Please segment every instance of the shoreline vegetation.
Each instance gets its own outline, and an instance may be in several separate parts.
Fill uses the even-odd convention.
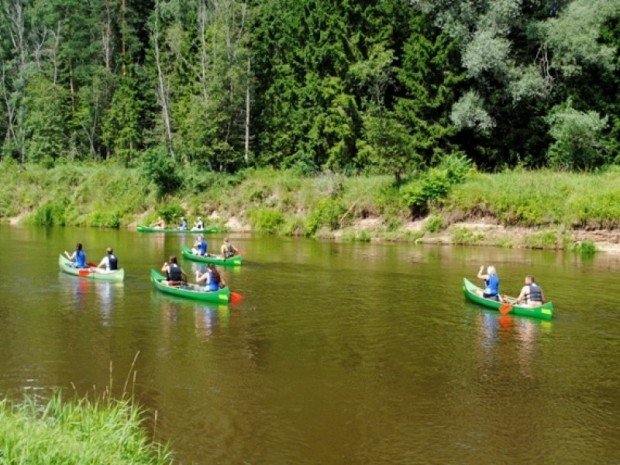
[[[620,253],[620,168],[614,166],[594,172],[560,172],[547,169],[534,171],[512,170],[492,174],[476,172],[464,159],[453,158],[430,170],[413,173],[400,185],[395,185],[393,177],[377,175],[346,176],[332,173],[308,176],[293,170],[252,169],[232,174],[201,172],[188,165],[172,173],[176,183],[171,190],[166,179],[155,178],[142,168],[123,168],[114,163],[94,164],[61,164],[48,168],[35,164],[20,165],[9,160],[0,163],[7,184],[0,196],[0,221],[47,226],[79,226],[132,229],[138,224],[150,224],[159,216],[174,224],[181,216],[202,216],[207,224],[232,232],[252,232],[344,241],[401,241],[439,244],[488,245],[511,248],[571,250],[588,253],[598,250]]]
[[[5,399],[0,402],[0,455],[5,463],[49,464],[53,463],[74,464],[102,464],[163,465],[172,463],[172,457],[168,448],[152,441],[144,427],[144,412],[127,400],[113,400],[107,396],[94,402],[87,398],[77,399],[64,399],[59,390],[46,402],[42,404],[34,397],[26,396],[19,404]]]

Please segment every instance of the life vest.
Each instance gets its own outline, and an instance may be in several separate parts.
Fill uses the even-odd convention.
[[[171,281],[182,281],[182,272],[180,266],[177,264],[173,263],[169,265],[168,270],[168,280]]]
[[[500,281],[498,276],[496,275],[490,275],[488,280],[485,280],[486,286],[484,290],[484,294],[491,295],[498,295],[499,293],[499,283]]]
[[[528,301],[541,302],[542,302],[542,289],[535,283],[531,283],[533,284],[527,285],[528,289],[527,296]]]
[[[207,242],[204,240],[202,240],[199,244],[199,251],[200,255],[204,255],[203,256],[207,254],[207,250],[208,246]]]
[[[82,250],[76,250],[75,258],[76,262],[76,268],[86,268],[87,266],[86,259],[86,255],[84,251]]]
[[[108,270],[117,270],[118,268],[118,261],[117,257],[113,254],[109,254],[108,257]]]
[[[227,258],[234,256],[234,247],[231,245],[233,244],[227,244],[224,251],[224,257]]]

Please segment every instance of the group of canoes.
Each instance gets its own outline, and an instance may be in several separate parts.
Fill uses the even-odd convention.
[[[226,237],[220,249],[221,255],[209,254],[208,244],[203,235],[199,235],[192,248],[184,247],[181,255],[188,260],[207,264],[206,271],[195,270],[195,284],[188,283],[187,275],[178,263],[176,256],[171,256],[163,265],[160,272],[151,270],[151,279],[155,287],[162,292],[198,300],[225,302],[230,301],[230,292],[215,265],[228,266],[240,266],[243,258]],[[495,267],[489,266],[485,269],[481,265],[477,277],[484,282],[484,289],[463,278],[463,292],[468,299],[487,308],[498,310],[503,314],[511,313],[545,319],[552,319],[555,311],[552,302],[544,302],[544,292],[532,275],[526,275],[523,287],[516,298],[500,294],[499,288],[500,282]],[[124,270],[118,268],[118,259],[110,247],[106,249],[106,254],[98,264],[88,262],[81,243],[78,243],[74,252],[70,254],[66,252],[59,257],[59,265],[62,271],[80,277],[110,281],[122,281],[124,277]]]
[[[197,300],[225,303],[229,301],[231,293],[215,265],[234,266],[240,266],[243,260],[238,251],[226,237],[221,248],[221,255],[213,255],[208,252],[208,244],[202,235],[195,240],[193,248],[184,248],[182,252],[184,257],[194,261],[207,263],[206,271],[196,271],[194,284],[188,283],[187,275],[178,263],[176,256],[171,256],[163,265],[160,272],[151,270],[151,280],[154,286],[159,290],[166,293]],[[75,250],[71,253],[66,251],[59,256],[59,265],[61,270],[68,274],[85,278],[109,281],[122,281],[124,277],[124,270],[118,267],[119,261],[110,247],[106,250],[106,254],[99,264],[88,262],[82,244],[78,243]]]
[[[156,222],[148,226],[142,225],[137,225],[137,231],[145,233],[151,232],[164,233],[192,233],[196,234],[209,233],[213,233],[217,232],[217,227],[206,227],[201,217],[198,217],[191,228],[189,228],[188,223],[185,217],[182,218],[177,227],[169,227],[164,220],[160,217]]]

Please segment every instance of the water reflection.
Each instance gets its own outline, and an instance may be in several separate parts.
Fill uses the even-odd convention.
[[[194,335],[202,339],[206,340],[218,334],[224,329],[228,328],[230,321],[230,308],[226,305],[217,305],[194,302],[153,291],[153,300],[156,305],[156,309],[161,312],[162,331],[166,340],[170,341],[170,334],[175,334],[179,329],[188,327],[190,322],[193,329]]]
[[[475,317],[477,333],[476,342],[478,348],[479,360],[486,364],[496,359],[498,352],[503,351],[502,347],[515,348],[516,358],[520,372],[523,376],[531,378],[533,374],[532,366],[539,348],[541,336],[550,334],[552,327],[552,322],[511,315],[502,315],[496,312],[481,310]]]

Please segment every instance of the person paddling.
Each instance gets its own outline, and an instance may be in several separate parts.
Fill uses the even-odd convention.
[[[188,223],[185,217],[182,217],[179,225],[179,229],[183,231],[187,230],[188,228]]]
[[[201,217],[198,217],[196,221],[194,223],[192,230],[203,230],[204,228],[204,223]]]
[[[170,256],[168,261],[163,264],[161,271],[166,273],[167,284],[171,286],[177,286],[187,281],[187,275],[183,269],[178,264],[176,256]]]
[[[499,292],[499,288],[500,280],[498,275],[494,266],[490,265],[487,268],[487,274],[483,274],[484,266],[480,267],[477,277],[480,279],[484,280],[485,288],[482,293],[482,297],[498,301],[500,301]]]
[[[237,249],[230,243],[228,238],[225,238],[223,243],[221,247],[221,254],[225,260],[226,259],[231,258],[239,253]]]
[[[522,302],[531,307],[535,307],[543,305],[544,301],[544,296],[542,288],[535,282],[535,278],[531,275],[527,275],[525,278],[525,284],[515,302],[516,305]]]
[[[88,268],[86,260],[86,255],[84,251],[81,243],[77,243],[76,249],[71,255],[66,251],[64,252],[66,257],[73,262],[76,268]]]
[[[192,251],[195,255],[203,256],[207,256],[208,254],[208,244],[207,242],[201,234],[196,240],[194,243]]]
[[[205,281],[205,291],[216,291],[224,286],[224,282],[216,268],[213,264],[209,264],[205,273],[201,275],[199,270],[196,270],[196,282],[199,283],[202,281]]]
[[[97,268],[102,268],[108,271],[118,270],[118,260],[111,247],[106,248],[106,254],[101,261],[97,266]]]

